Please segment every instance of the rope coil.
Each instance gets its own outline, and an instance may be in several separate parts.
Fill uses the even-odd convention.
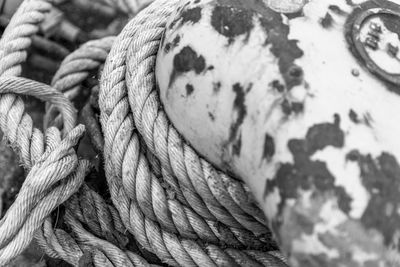
[[[89,42],[65,58],[50,86],[18,77],[21,73],[21,63],[25,61],[31,37],[39,31],[39,25],[51,7],[51,0],[25,0],[11,21],[0,42],[0,127],[18,153],[25,168],[30,171],[17,199],[0,223],[0,265],[4,264],[23,251],[35,235],[36,240],[48,255],[63,259],[74,266],[90,264],[97,266],[147,266],[153,254],[166,264],[173,266],[286,266],[286,261],[279,253],[265,222],[264,214],[255,203],[245,185],[221,172],[199,156],[182,138],[169,121],[159,102],[155,84],[154,65],[161,38],[168,18],[184,1],[176,0],[136,1],[105,1],[132,15],[145,5],[151,4],[131,20],[118,37],[109,37]],[[78,159],[74,148],[85,129],[81,126],[76,127],[76,112],[70,102],[79,95],[82,83],[103,68],[100,85],[99,102],[101,130],[97,150],[103,151],[104,167],[113,206],[109,205],[82,181],[91,168],[88,161]],[[44,133],[32,127],[32,120],[24,111],[24,102],[13,94],[32,95],[48,102],[44,128],[52,124],[63,128],[63,134],[56,128],[48,128]],[[71,233],[54,228],[50,213],[63,203],[66,209],[63,218]],[[131,233],[140,247],[131,250],[127,246],[127,230]],[[88,114],[95,117],[93,108]]]

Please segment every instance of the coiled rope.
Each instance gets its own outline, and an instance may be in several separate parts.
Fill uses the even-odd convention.
[[[168,119],[160,104],[156,90],[154,70],[156,56],[168,17],[185,1],[177,0],[156,0],[131,20],[117,38],[111,37],[89,42],[66,58],[53,79],[52,87],[18,77],[22,73],[20,64],[26,60],[26,50],[31,44],[30,38],[37,33],[45,12],[51,8],[51,0],[25,0],[7,28],[0,42],[0,127],[11,144],[19,154],[25,168],[30,171],[16,201],[0,222],[0,265],[4,264],[23,250],[32,239],[34,231],[37,241],[49,256],[63,259],[73,265],[118,266],[144,266],[149,264],[141,255],[155,255],[165,264],[176,266],[287,266],[284,259],[271,239],[262,211],[258,208],[244,184],[224,174],[200,157],[180,136]],[[106,204],[105,200],[82,182],[89,171],[89,161],[78,160],[74,149],[84,130],[82,126],[76,127],[76,113],[66,97],[72,100],[78,95],[82,83],[95,71],[101,70],[106,59],[100,85],[99,105],[102,134],[104,142],[103,154],[105,171],[113,206]],[[43,133],[32,127],[32,119],[24,112],[24,103],[15,94],[33,95],[49,103],[44,125],[63,126],[63,134],[56,128],[51,127]],[[71,233],[54,228],[50,213],[63,202],[66,210],[63,218]],[[122,11],[132,14],[151,1],[106,1],[110,4],[116,4]],[[128,230],[142,249],[132,250],[126,246]],[[63,115],[57,119],[54,107]]]

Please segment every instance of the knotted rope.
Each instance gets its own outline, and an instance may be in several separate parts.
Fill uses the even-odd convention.
[[[70,102],[58,91],[48,86],[32,81],[18,77],[21,73],[21,65],[27,58],[26,49],[31,45],[31,37],[38,32],[40,23],[44,20],[44,13],[50,9],[51,5],[44,1],[25,1],[18,10],[5,31],[0,42],[0,127],[9,143],[19,155],[22,164],[29,172],[27,177],[14,204],[10,208],[0,222],[0,265],[7,263],[10,259],[22,252],[31,241],[34,233],[53,210],[65,201],[79,189],[89,168],[89,162],[84,160],[78,160],[73,148],[77,143],[85,130],[83,126],[76,127],[76,112]],[[44,133],[34,127],[31,117],[26,113],[22,99],[18,95],[34,96],[42,100],[51,102],[58,108],[63,116],[64,134],[54,128],[50,128]]]
[[[265,223],[264,215],[255,203],[245,185],[221,172],[199,156],[182,138],[168,120],[159,101],[155,84],[155,59],[168,16],[185,1],[175,0],[157,0],[135,17],[117,38],[111,37],[87,43],[64,60],[52,83],[52,87],[18,77],[33,35],[37,33],[45,12],[51,8],[51,0],[25,0],[11,22],[0,42],[0,94],[0,126],[13,147],[18,151],[24,166],[30,171],[17,199],[0,223],[0,266],[24,249],[30,242],[36,229],[36,240],[50,256],[61,258],[74,265],[115,266],[145,266],[149,263],[140,255],[156,255],[163,262],[172,266],[286,266],[285,261],[276,249]],[[107,57],[100,85],[99,108],[104,142],[103,155],[105,163],[105,173],[114,206],[108,205],[102,198],[82,182],[89,169],[89,162],[78,159],[73,149],[83,132],[81,125],[75,128],[76,120],[75,111],[65,96],[72,100],[79,94],[82,85],[94,72],[98,72]],[[9,92],[36,96],[49,103],[44,125],[60,125],[62,117],[63,136],[57,128],[48,128],[44,134],[32,127],[32,119],[25,113],[23,101],[14,95],[2,95]],[[71,231],[71,235],[62,229],[53,229],[53,222],[49,214],[65,201],[66,211],[63,219]],[[104,0],[110,4],[116,4],[120,10],[132,15],[151,1],[130,1]],[[142,249],[127,248],[127,230],[131,233]],[[57,119],[56,106],[62,116]],[[80,188],[79,192],[70,198]]]

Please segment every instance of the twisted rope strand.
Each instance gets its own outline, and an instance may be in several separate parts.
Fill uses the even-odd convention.
[[[53,227],[51,218],[48,217],[41,226],[35,234],[35,238],[38,244],[44,251],[47,255],[53,258],[57,258],[62,259],[72,265],[77,266],[81,257],[83,256],[83,251],[73,238],[68,234],[64,231],[60,229],[54,229]]]
[[[85,161],[80,161],[74,174],[70,179],[64,181],[58,186],[52,189],[50,193],[42,199],[30,213],[23,226],[8,244],[0,249],[0,265],[6,264],[8,262],[23,251],[29,244],[33,238],[34,233],[43,222],[46,217],[57,207],[68,199],[72,194],[78,190],[82,183],[89,167],[89,162]]]
[[[69,100],[62,94],[58,91],[48,85],[24,78],[18,77],[9,77],[5,76],[0,78],[0,93],[4,94],[7,93],[12,93],[16,94],[34,96],[43,101],[52,103],[62,115],[63,119],[63,125],[66,132],[68,132],[73,129],[76,124],[77,118],[75,109]]]
[[[61,64],[60,67],[55,74],[52,81],[52,87],[63,93],[71,102],[76,98],[80,91],[81,84],[86,80],[93,71],[98,70],[100,66],[104,63],[114,41],[115,37],[110,36],[97,40],[90,41],[86,43],[66,57]],[[45,127],[51,124],[52,121],[57,121],[56,117],[57,113],[54,105],[47,105],[47,111],[45,115],[44,122]]]
[[[151,152],[160,158],[161,165],[178,178],[182,185],[199,194],[212,213],[218,214],[220,220],[226,224],[236,227],[242,226],[258,234],[267,232],[264,222],[259,222],[260,218],[254,219],[253,215],[248,215],[232,198],[221,181],[220,172],[216,170],[207,162],[198,156],[191,147],[186,144],[167,120],[163,110],[160,106],[155,86],[154,68],[156,55],[167,18],[157,21],[136,25],[138,38],[132,38],[132,42],[128,48],[127,58],[125,63],[127,67],[126,83],[128,87],[128,95],[136,126]],[[157,146],[154,145],[157,139]]]
[[[141,200],[137,194],[153,198],[158,195],[151,192],[152,187],[159,187],[154,192],[161,192],[161,186],[156,183],[157,179],[152,179],[144,154],[140,155],[140,145],[135,130],[136,117],[134,121],[130,110],[134,110],[134,105],[129,105],[127,95],[131,97],[131,91],[153,89],[154,83],[152,68],[154,68],[154,55],[157,50],[157,45],[165,24],[166,17],[174,10],[178,1],[168,1],[162,0],[155,2],[142,12],[128,25],[117,39],[112,49],[105,65],[101,84],[100,97],[101,118],[105,139],[104,153],[106,174],[112,198],[126,226],[134,235],[141,245],[158,255],[165,262],[174,266],[198,266],[233,265],[242,264],[252,257],[254,261],[263,264],[269,264],[266,259],[261,256],[256,257],[251,254],[235,253],[236,249],[223,250],[216,246],[205,244],[201,245],[189,239],[178,237],[174,232],[175,227],[168,217],[157,217],[156,212],[157,208],[149,198]],[[126,88],[125,75],[133,75],[134,72],[138,72],[136,85],[140,89]],[[135,49],[136,60],[127,61],[126,57],[133,42],[140,41],[140,48]],[[154,150],[154,144],[150,145],[146,142],[150,150],[158,159],[160,154]],[[209,203],[215,208],[216,198],[209,198]],[[145,142],[146,138],[138,125],[138,129]],[[231,221],[236,219],[229,214],[225,212]],[[261,255],[267,253],[258,251],[253,255]],[[162,166],[169,168],[165,164],[160,160]],[[148,184],[144,183],[150,180],[155,182]],[[207,168],[204,173],[212,173]],[[153,32],[146,28],[157,29]],[[193,185],[190,189],[195,192]],[[134,179],[141,179],[142,183]],[[239,223],[233,225],[241,227]],[[160,200],[157,205],[162,205]],[[175,160],[181,160],[178,156]],[[171,228],[167,232],[165,228]],[[141,34],[137,34],[140,29]],[[224,218],[227,223],[228,218]]]
[[[168,230],[182,235],[189,238],[201,238],[208,242],[214,242],[215,244],[226,243],[238,248],[242,246],[247,247],[251,247],[255,246],[259,248],[263,247],[268,248],[265,244],[257,242],[259,240],[250,234],[246,230],[236,229],[225,229],[223,225],[219,223],[217,228],[214,222],[210,221],[205,221],[199,216],[193,212],[191,208],[182,207],[177,201],[170,200],[166,206],[166,200],[165,193],[157,179],[150,174],[146,176],[151,179],[139,179],[143,185],[138,191],[140,197],[138,202],[141,207],[150,218],[157,221]],[[64,92],[81,83],[88,77],[89,73],[99,67],[109,51],[115,38],[105,38],[98,40],[92,41],[84,45],[65,59],[60,68],[53,79],[53,83],[57,89]],[[121,155],[117,152],[121,149],[116,149],[114,155]],[[155,185],[148,189],[149,183]],[[152,206],[157,207],[156,211],[153,210]],[[114,160],[114,162],[123,162],[120,160]],[[96,59],[96,64],[91,63]],[[147,166],[145,172],[149,172]],[[154,195],[153,199],[156,203],[150,198]],[[170,217],[171,210],[173,217]],[[138,161],[135,158],[134,162]]]
[[[68,234],[64,231],[59,229],[54,230],[50,219],[47,219],[40,230],[36,234],[36,239],[38,240],[38,244],[43,248],[49,256],[62,259],[74,266],[88,266],[93,265],[97,267],[108,266],[118,266],[110,261],[106,255],[94,246],[86,245],[78,243]],[[89,233],[85,232],[89,238],[93,238]]]
[[[39,32],[39,26],[43,21],[45,17],[45,13],[50,11],[51,7],[50,0],[25,0],[20,6],[12,18],[0,41],[0,58],[1,62],[0,67],[0,75],[5,76],[19,76],[21,73],[21,63],[26,61],[27,55],[26,51],[30,46],[32,42],[31,37]]]
[[[183,0],[158,0],[137,16],[125,29],[115,42],[104,70],[100,95],[101,121],[105,138],[104,153],[106,174],[112,199],[118,212],[84,185],[83,189],[67,203],[66,222],[72,229],[74,238],[61,230],[53,230],[49,214],[79,189],[89,169],[89,162],[78,160],[73,148],[84,131],[82,127],[74,128],[76,121],[76,113],[71,104],[53,88],[21,78],[9,77],[20,75],[22,62],[26,60],[26,50],[30,45],[32,35],[36,34],[46,12],[51,8],[50,0],[25,0],[0,42],[0,61],[0,93],[13,93],[0,96],[0,126],[13,146],[19,153],[26,168],[31,170],[17,200],[0,223],[0,266],[25,248],[32,238],[34,231],[40,228],[36,236],[40,245],[52,256],[62,258],[75,265],[90,264],[97,266],[149,266],[142,257],[123,248],[125,240],[122,232],[127,227],[145,249],[156,254],[162,261],[173,266],[241,266],[249,264],[253,266],[285,265],[277,253],[264,251],[268,245],[268,239],[261,235],[268,234],[263,215],[252,199],[243,183],[221,173],[200,157],[179,135],[170,123],[161,107],[155,90],[154,67],[156,54],[167,18]],[[67,58],[53,80],[53,85],[71,99],[79,92],[80,84],[102,65],[115,39],[109,38],[87,44]],[[25,112],[23,101],[14,93],[33,95],[58,106],[63,117],[65,140],[57,129],[49,128],[45,134],[32,126],[32,119]],[[131,15],[150,1],[104,0],[118,5]],[[82,222],[91,229],[91,233],[84,228]],[[47,114],[53,114],[52,106]]]
[[[110,6],[115,7],[120,11],[131,16],[135,15],[136,14],[145,7],[154,1],[155,0],[100,0],[104,3]]]
[[[45,160],[35,165],[29,173],[25,181],[20,190],[19,195],[14,203],[7,212],[5,217],[0,222],[0,247],[4,246],[9,240],[13,233],[20,228],[25,221],[25,217],[28,216],[36,202],[43,197],[52,186],[61,180],[65,179],[78,165],[78,160],[76,156],[70,152],[70,147],[74,142],[76,145],[77,134],[73,132],[61,144],[59,148],[51,152]]]
[[[18,153],[25,168],[31,170],[15,202],[0,222],[0,265],[5,264],[25,249],[33,238],[33,234],[40,226],[48,215],[58,206],[64,202],[74,193],[78,190],[89,168],[89,162],[78,160],[72,148],[83,133],[84,127],[74,128],[76,121],[76,112],[66,98],[50,87],[26,79],[13,77],[21,75],[21,65],[27,58],[27,50],[31,44],[31,37],[39,31],[39,25],[44,19],[44,14],[50,10],[51,6],[50,1],[28,0],[22,3],[4,33],[0,43],[0,127],[11,144]],[[63,115],[64,123],[64,132],[68,134],[57,149],[55,143],[61,140],[60,133],[52,130],[47,131],[47,138],[39,129],[34,129],[31,117],[26,113],[23,101],[15,94],[25,94],[35,96],[45,101],[50,101],[58,107]],[[47,144],[45,148],[44,136]]]
[[[122,170],[120,177],[127,182],[124,187],[131,199],[138,202],[139,207],[148,218],[159,223],[166,231],[177,234],[179,233],[182,237],[194,239],[202,239],[204,242],[213,243],[217,245],[231,246],[237,248],[250,248],[264,250],[270,249],[270,245],[260,239],[246,229],[227,227],[223,224],[219,222],[206,220],[193,211],[192,207],[183,205],[177,200],[169,198],[160,182],[150,170],[147,160],[140,149],[140,141],[135,133],[131,138],[134,148],[121,155],[119,159],[114,159],[114,162],[122,162],[126,160],[122,167],[116,167]],[[115,142],[119,149],[112,148],[114,157],[120,154],[117,150],[124,151],[122,147],[126,147],[123,142]],[[115,138],[120,141],[120,135],[126,134],[120,131]],[[132,126],[124,126],[123,129],[132,128]],[[138,162],[138,165],[132,165],[132,162]],[[132,174],[127,176],[124,173]]]
[[[83,227],[74,217],[71,213],[71,211],[67,210],[65,217],[66,222],[70,225],[72,229],[76,234],[78,238],[79,243],[99,248],[115,266],[119,266],[123,267],[128,266],[150,266],[144,259],[137,255],[129,252],[124,252],[115,246],[110,243],[100,239],[92,235],[86,231]]]

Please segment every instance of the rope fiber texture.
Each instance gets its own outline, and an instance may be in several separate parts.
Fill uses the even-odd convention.
[[[25,0],[14,16],[0,41],[0,127],[10,144],[18,154],[23,165],[29,172],[16,200],[0,222],[0,267],[27,248],[34,235],[37,242],[49,256],[62,259],[75,266],[145,266],[153,264],[176,266],[287,266],[268,230],[262,211],[255,203],[248,189],[243,183],[224,174],[198,155],[183,139],[168,120],[159,100],[155,82],[155,60],[168,17],[185,1],[177,0],[101,0],[133,17],[118,37],[109,37],[88,42],[65,58],[53,79],[51,86],[20,77],[22,64],[26,59],[32,36],[37,34],[46,12],[51,8],[52,0]],[[95,126],[89,135],[97,139],[95,149],[102,157],[112,205],[83,182],[91,169],[89,161],[79,159],[75,150],[85,130],[84,126],[76,126],[77,112],[70,101],[79,99],[85,83],[94,75],[100,78],[98,103],[91,99],[81,112],[90,115]],[[34,96],[47,102],[44,133],[33,127],[32,119],[25,113],[23,100],[18,95]],[[58,210],[56,221],[53,211],[61,205],[65,212]],[[98,110],[101,128],[95,123]],[[57,222],[60,215],[62,223]]]

